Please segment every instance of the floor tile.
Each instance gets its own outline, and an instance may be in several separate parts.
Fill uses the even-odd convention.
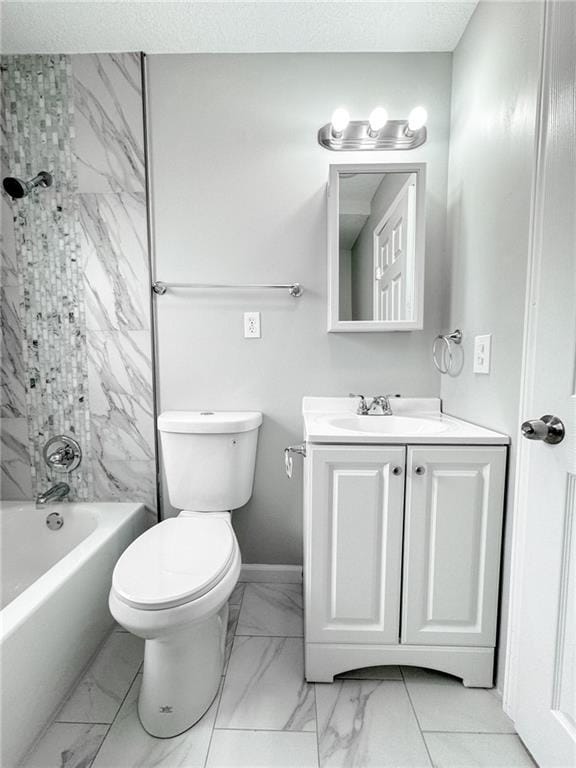
[[[104,739],[108,726],[99,724],[80,724],[54,723],[46,732],[34,750],[22,764],[22,768],[85,768],[91,764]]]
[[[424,736],[435,768],[534,768],[536,765],[518,737],[510,734],[443,733],[426,733]]]
[[[146,733],[139,720],[137,712],[137,702],[142,676],[138,675],[91,768],[148,768],[152,766],[166,768],[181,766],[188,768],[203,768],[205,762],[218,705],[218,696],[203,718],[186,732],[173,738],[165,739],[155,738]]]
[[[261,731],[215,730],[205,768],[318,768],[318,761],[316,737],[315,733],[306,733]]]
[[[320,762],[321,768],[402,768],[424,768],[430,765],[426,748],[403,683],[394,681],[360,681],[347,680],[329,684],[316,684],[316,693]]]
[[[236,606],[241,604],[246,584],[242,582],[236,583],[236,585],[229,599],[229,605],[233,605]]]
[[[225,673],[229,662],[240,611],[240,605],[229,605],[229,609],[226,640],[225,651],[224,673]]]
[[[303,636],[302,599],[302,584],[285,584],[247,583],[245,589],[237,631],[237,635],[249,635],[286,636],[299,637]]]
[[[126,632],[112,632],[108,638],[85,675],[63,706],[55,720],[60,722],[111,723],[119,709],[142,663],[144,650],[144,640]]]
[[[217,728],[230,728],[299,731],[315,730],[314,687],[305,682],[303,670],[303,640],[294,638],[235,637],[217,720]]]
[[[403,680],[400,667],[391,665],[384,665],[351,670],[337,675],[335,679],[382,680]]]
[[[495,733],[514,733],[513,723],[502,710],[501,701],[493,690],[464,687],[460,679],[429,670],[416,668],[404,667],[403,671],[406,683],[422,731],[474,732]]]

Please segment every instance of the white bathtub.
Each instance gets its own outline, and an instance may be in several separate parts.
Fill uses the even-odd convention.
[[[123,503],[66,503],[38,508],[32,503],[0,502],[2,609],[0,614],[1,708],[1,768],[13,768],[50,719],[114,623],[107,605],[113,567],[122,552],[146,527],[146,514],[144,505]],[[60,530],[49,530],[45,523],[47,515],[53,511],[61,512],[65,524]]]

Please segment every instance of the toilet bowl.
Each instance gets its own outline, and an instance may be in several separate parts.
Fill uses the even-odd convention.
[[[144,728],[153,736],[168,738],[187,730],[206,712],[217,693],[223,671],[228,613],[228,600],[240,574],[241,558],[229,511],[247,502],[252,492],[258,427],[262,418],[258,412],[210,413],[170,412],[159,417],[170,503],[183,502],[190,510],[199,500],[208,511],[182,511],[177,517],[165,520],[147,531],[134,541],[120,557],[114,570],[109,602],[112,615],[124,628],[145,640],[143,680],[138,703],[139,717]]]

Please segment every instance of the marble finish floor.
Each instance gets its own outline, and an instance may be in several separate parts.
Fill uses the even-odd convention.
[[[464,688],[456,678],[417,668],[380,667],[341,674],[334,684],[306,684],[303,675],[302,593],[300,584],[239,583],[231,597],[225,673],[219,694],[208,712],[192,729],[174,739],[155,739],[144,732],[135,711],[140,684],[143,642],[118,628],[112,633],[51,724],[23,763],[24,768],[321,768],[531,768],[535,765],[514,731],[513,724],[502,711],[499,698],[494,691]]]

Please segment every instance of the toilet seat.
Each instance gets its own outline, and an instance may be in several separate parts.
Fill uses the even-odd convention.
[[[134,541],[120,557],[113,572],[112,587],[116,597],[129,606],[143,610],[158,610],[180,606],[198,599],[206,594],[221,582],[231,568],[238,545],[228,520],[194,516],[168,519],[151,528]]]

